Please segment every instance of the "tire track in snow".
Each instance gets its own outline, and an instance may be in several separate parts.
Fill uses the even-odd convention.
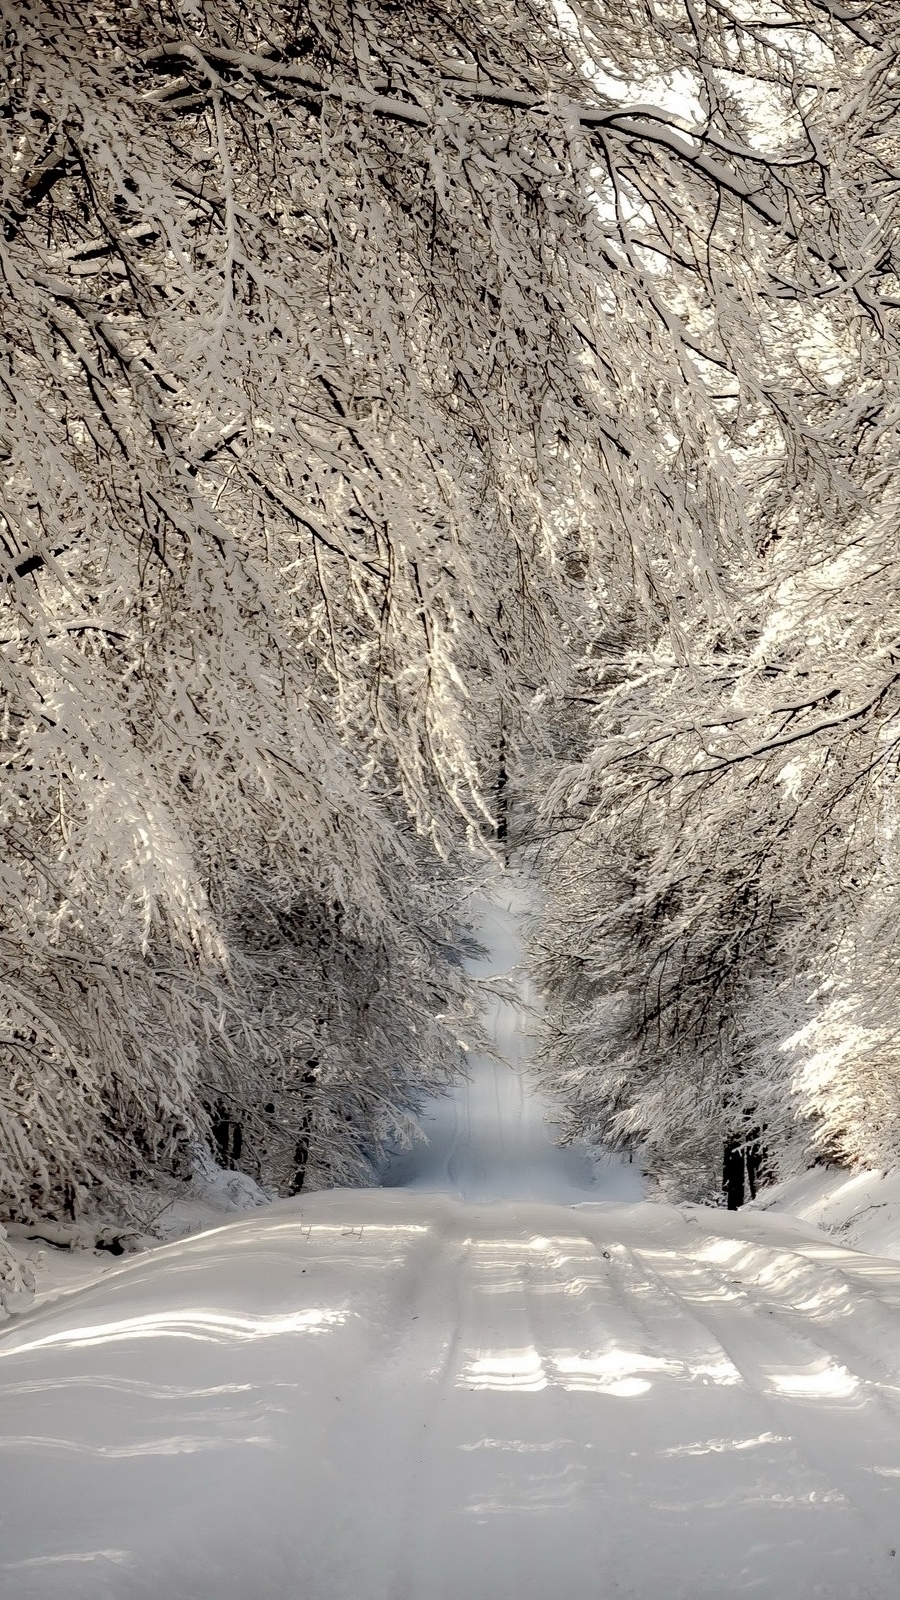
[[[884,1543],[900,1522],[897,1496],[900,1442],[893,1397],[875,1375],[896,1371],[900,1274],[756,1217],[739,1222],[692,1208],[598,1205],[585,1160],[551,1147],[544,1105],[517,1072],[529,1049],[513,1008],[495,996],[495,1055],[474,1063],[471,1083],[436,1107],[431,1142],[398,1161],[394,1190],[323,1193],[185,1246],[146,1271],[127,1270],[90,1305],[113,1326],[191,1316],[214,1329],[209,1341],[117,1335],[106,1347],[11,1359],[8,1376],[38,1384],[26,1431],[40,1444],[67,1427],[78,1449],[28,1454],[31,1438],[19,1441],[1,1508],[11,1527],[36,1517],[10,1580],[9,1600],[241,1600],[833,1600],[895,1600],[900,1574]],[[95,1460],[97,1440],[160,1446],[149,1391],[169,1386],[173,1445],[180,1405],[200,1418],[209,1394],[208,1435],[222,1437],[248,1392],[289,1404],[263,1450],[237,1450],[229,1476],[216,1469],[225,1452],[167,1457],[164,1477],[139,1447],[103,1475]],[[484,975],[510,970],[515,958],[515,917],[496,907]],[[40,1522],[33,1471],[51,1467],[56,1521]],[[136,1414],[102,1409],[110,1384],[127,1385]],[[106,1577],[106,1547],[130,1563]],[[56,1331],[68,1310],[33,1325]]]
[[[831,1251],[821,1263],[796,1246],[745,1244],[743,1258],[731,1252],[727,1263],[703,1258],[707,1270],[718,1273],[722,1283],[739,1292],[735,1297],[778,1319],[788,1331],[804,1331],[808,1338],[810,1326],[817,1329],[816,1339],[827,1338],[829,1351],[840,1354],[857,1378],[871,1386],[891,1410],[900,1405],[900,1350],[890,1329],[897,1310],[864,1279],[861,1289],[856,1272],[848,1271],[843,1260],[836,1262]],[[900,1272],[894,1264],[886,1265],[883,1274],[900,1288]],[[721,1252],[731,1241],[710,1239],[708,1247]]]
[[[884,1557],[893,1561],[897,1537],[896,1491],[888,1481],[875,1482],[877,1475],[868,1464],[874,1455],[886,1454],[900,1468],[900,1441],[895,1427],[888,1427],[865,1393],[858,1399],[860,1382],[822,1343],[795,1330],[783,1328],[748,1300],[734,1316],[732,1299],[716,1273],[690,1258],[668,1267],[648,1265],[646,1251],[635,1252],[650,1274],[684,1309],[710,1331],[771,1420],[777,1436],[791,1439],[807,1464],[831,1491],[837,1491],[873,1529]],[[836,1448],[837,1434],[843,1434],[843,1446]],[[857,1454],[864,1458],[859,1466],[853,1464]]]

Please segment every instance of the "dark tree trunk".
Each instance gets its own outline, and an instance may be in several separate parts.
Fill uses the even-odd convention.
[[[508,841],[509,827],[509,796],[506,734],[502,723],[499,738],[496,801],[497,818],[496,829],[497,839],[503,850],[504,865],[509,865]]]
[[[732,1210],[739,1209],[745,1202],[745,1153],[743,1140],[737,1136],[730,1136],[725,1145],[723,1167],[723,1189],[726,1195],[727,1209]]]
[[[312,1108],[308,1101],[301,1117],[294,1155],[294,1163],[295,1169],[290,1192],[295,1195],[302,1191],[306,1175],[311,1140],[312,1120]],[[318,1058],[311,1058],[301,1081],[305,1089],[311,1088],[315,1083]]]
[[[764,1164],[765,1152],[762,1140],[762,1130],[756,1126],[749,1131],[745,1143],[745,1152],[747,1177],[751,1198],[756,1198],[760,1177]]]
[[[211,1131],[221,1165],[227,1169],[234,1169],[241,1157],[243,1138],[243,1130],[242,1123],[235,1121],[228,1115],[227,1108],[220,1104],[211,1111]]]

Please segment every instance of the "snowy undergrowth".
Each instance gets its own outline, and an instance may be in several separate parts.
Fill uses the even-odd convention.
[[[70,1291],[87,1287],[121,1264],[122,1259],[219,1226],[224,1222],[268,1204],[275,1197],[246,1174],[219,1168],[208,1153],[198,1153],[190,1180],[165,1192],[147,1196],[143,1225],[131,1225],[98,1213],[68,1224],[43,1219],[30,1224],[10,1223],[0,1230],[0,1320],[47,1303]]]
[[[852,1171],[832,1166],[820,1166],[796,1175],[768,1189],[746,1209],[778,1211],[814,1225],[837,1237],[843,1245],[884,1257],[900,1259],[900,1169],[890,1169]]]

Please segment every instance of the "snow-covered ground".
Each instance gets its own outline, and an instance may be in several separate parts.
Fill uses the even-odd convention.
[[[763,1191],[751,1208],[785,1213],[814,1225],[850,1248],[900,1260],[900,1171],[849,1171],[824,1165],[803,1173]]]
[[[435,1112],[430,1145],[397,1160],[381,1191],[335,1191],[275,1205],[116,1267],[101,1283],[19,1319],[0,1342],[4,1488],[0,1501],[0,1596],[10,1600],[462,1600],[716,1600],[739,1594],[770,1600],[886,1600],[900,1585],[900,1266],[854,1253],[783,1215],[666,1207],[634,1199],[635,1170],[611,1164],[595,1174],[581,1152],[555,1151],[547,1134],[546,1109],[515,1077],[529,1045],[518,1006],[495,1004],[497,1059],[474,1063],[471,1083]],[[501,970],[516,953],[502,913],[485,933]]]
[[[96,1282],[121,1265],[120,1257],[153,1248],[161,1241],[167,1242],[219,1226],[227,1218],[253,1210],[270,1199],[254,1180],[243,1173],[216,1168],[210,1156],[200,1153],[190,1182],[172,1187],[172,1196],[161,1204],[158,1193],[148,1197],[152,1231],[142,1231],[138,1222],[125,1232],[101,1218],[85,1219],[77,1224],[40,1222],[33,1224],[5,1224],[6,1246],[11,1252],[27,1287],[5,1297],[11,1313],[40,1308],[66,1294]],[[115,1251],[93,1245],[97,1237],[110,1242],[115,1239],[122,1249]]]
[[[384,1186],[452,1193],[472,1203],[498,1199],[539,1200],[568,1204],[589,1200],[639,1200],[645,1189],[639,1168],[615,1156],[591,1157],[586,1148],[558,1149],[554,1142],[553,1109],[528,1082],[527,1065],[533,1048],[537,1001],[528,978],[517,969],[521,956],[521,923],[528,913],[528,895],[513,877],[501,901],[477,907],[476,928],[484,953],[466,964],[483,982],[485,994],[484,1016],[493,1054],[473,1060],[467,1077],[422,1120],[427,1141],[398,1156],[383,1176]]]

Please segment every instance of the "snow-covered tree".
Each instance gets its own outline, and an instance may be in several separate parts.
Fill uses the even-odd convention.
[[[728,106],[738,77],[746,111],[743,140],[761,152],[780,135],[787,165],[814,150],[823,162],[820,194],[794,192],[780,220],[745,207],[743,233],[731,232],[731,269],[721,256],[708,274],[704,327],[725,335],[697,364],[718,424],[717,440],[742,491],[747,545],[719,543],[715,599],[700,610],[703,570],[676,591],[679,627],[658,625],[610,583],[598,595],[596,622],[571,690],[555,752],[570,760],[545,797],[542,854],[552,907],[537,955],[549,1004],[546,1077],[568,1100],[572,1131],[639,1145],[668,1192],[709,1196],[720,1183],[723,1146],[733,1139],[764,1140],[776,1165],[819,1152],[853,1160],[895,1157],[900,1135],[893,1008],[896,899],[892,786],[897,757],[896,578],[897,343],[896,172],[897,27],[885,9],[783,6],[727,17],[730,48],[716,59],[704,34],[704,85],[713,105]],[[732,343],[736,306],[722,292],[725,273],[756,308],[756,327]],[[868,234],[869,270],[840,266],[856,213],[856,238]],[[665,264],[660,297],[684,305],[684,275]],[[783,96],[788,89],[803,128],[792,146]],[[711,232],[711,262],[734,223],[719,215]],[[806,242],[805,266],[786,233]],[[781,239],[781,266],[772,262],[772,239]]]
[[[873,440],[888,438],[878,372],[894,310],[891,6],[791,0],[756,11],[677,0],[665,7],[509,0],[486,9],[380,0],[72,6],[1,0],[5,76],[0,255],[3,644],[2,1152],[9,1208],[58,1206],[170,1165],[212,1124],[246,1124],[248,1160],[288,1187],[310,1160],[344,1176],[451,1070],[463,1000],[451,961],[454,856],[468,838],[491,836],[497,778],[525,737],[530,695],[552,700],[597,616],[635,617],[644,649],[669,640],[680,668],[696,633],[729,608],[735,567],[801,503],[817,528],[858,511]],[[838,378],[822,378],[836,340]]]
[[[680,661],[663,640],[652,651],[612,641],[589,665],[599,733],[583,760],[560,776],[553,804],[556,844],[549,846],[555,906],[542,954],[546,985],[552,994],[551,1073],[569,1099],[575,1126],[645,1145],[650,1162],[671,1188],[710,1193],[725,1140],[765,1125],[770,1149],[784,1159],[812,1149],[850,1159],[886,1160],[900,1137],[900,1098],[896,1093],[894,938],[897,898],[895,795],[899,685],[896,662],[894,533],[865,509],[835,543],[832,559],[782,548],[766,563],[771,584],[754,595],[756,622],[745,613],[743,648],[708,640],[706,655]]]

